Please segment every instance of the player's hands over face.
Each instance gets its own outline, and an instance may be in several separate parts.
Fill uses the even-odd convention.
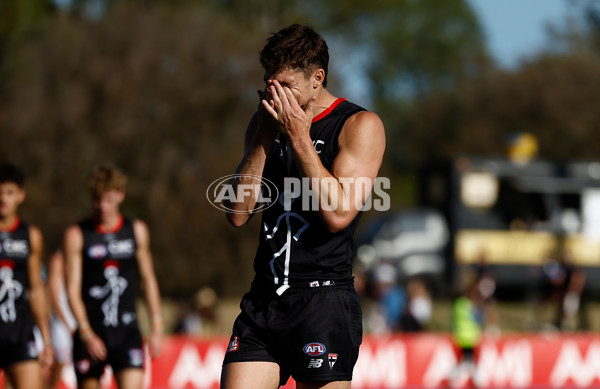
[[[102,340],[94,333],[88,335],[88,336],[84,341],[87,350],[90,355],[94,360],[101,361],[106,360],[107,356],[107,352],[106,347]]]
[[[312,97],[307,103],[304,108],[300,106],[291,89],[286,86],[282,86],[277,80],[272,80],[267,89],[271,96],[272,100],[262,100],[263,106],[275,120],[280,123],[281,128],[281,132],[285,133],[291,140],[309,136],[309,133],[313,117],[313,106],[316,98]]]
[[[269,102],[273,102],[267,87],[262,91],[258,90],[259,102],[257,111],[258,115],[259,131],[265,135],[274,138],[280,130],[280,125],[268,111],[264,106],[265,102],[269,106]]]
[[[162,333],[158,332],[153,332],[150,337],[149,340],[149,349],[151,358],[155,358],[159,356],[162,350],[163,346],[164,337]]]

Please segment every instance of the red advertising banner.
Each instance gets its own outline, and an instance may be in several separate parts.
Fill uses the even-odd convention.
[[[387,337],[365,337],[354,373],[353,389],[437,388],[462,387],[472,382],[483,388],[600,388],[600,338],[591,334],[573,335],[519,335],[485,339],[476,351],[476,362],[473,369],[469,369],[459,363],[460,357],[449,336],[436,334],[421,334],[417,335],[394,335]],[[218,388],[223,357],[228,343],[228,338],[199,339],[180,337],[172,337],[166,340],[163,352],[159,358],[147,361],[144,387],[148,389],[207,389]],[[61,385],[61,389],[71,389],[76,387],[72,365],[64,370]],[[109,369],[102,380],[102,389],[116,388]],[[296,387],[291,378],[284,388]],[[328,368],[328,362],[324,361],[321,368]]]

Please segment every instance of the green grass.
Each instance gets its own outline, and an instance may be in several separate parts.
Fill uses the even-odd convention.
[[[500,301],[495,304],[497,324],[502,334],[524,332],[534,332],[544,330],[552,330],[555,308],[549,304],[536,308],[535,304],[531,302],[510,302]],[[429,330],[437,332],[450,332],[452,329],[452,320],[451,301],[439,300],[434,302],[433,315],[429,325]],[[588,318],[589,330],[596,332],[600,331],[600,302],[593,301],[589,303],[584,307]]]
[[[553,307],[549,305],[542,307],[536,311],[535,304],[528,302],[509,302],[501,301],[496,303],[496,308],[498,320],[498,326],[502,334],[526,332],[533,332],[543,330],[550,330],[550,326],[553,316]],[[226,336],[230,333],[233,322],[239,311],[239,304],[240,298],[228,298],[219,300],[216,310],[218,320],[209,335],[222,335]],[[452,332],[452,308],[450,300],[434,300],[433,314],[427,329],[433,332]],[[180,315],[177,302],[167,299],[163,299],[163,310],[166,332],[171,333]],[[592,301],[585,307],[588,317],[589,331],[600,332],[600,302]],[[139,320],[142,332],[146,333],[149,331],[146,305],[140,302],[138,306]],[[368,303],[364,301],[364,312],[368,311]]]

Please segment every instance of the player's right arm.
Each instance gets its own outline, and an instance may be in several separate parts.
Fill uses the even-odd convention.
[[[258,193],[253,190],[260,187],[260,181],[256,178],[262,178],[266,160],[269,154],[275,138],[279,130],[278,123],[274,121],[263,106],[259,104],[258,109],[252,117],[249,123],[245,134],[244,143],[244,154],[242,159],[236,170],[236,178],[232,178],[229,182],[234,194],[244,193],[244,196],[236,196],[236,202],[231,202],[227,201],[225,204],[228,209],[233,210],[227,213],[227,219],[233,226],[240,227],[247,223],[253,213]],[[259,97],[262,98],[266,92],[264,91],[259,91]],[[254,178],[240,176],[242,175],[253,176]],[[240,185],[247,185],[241,188]]]
[[[64,236],[63,245],[65,260],[65,270],[67,293],[72,312],[78,324],[79,335],[91,357],[97,360],[106,360],[106,348],[103,342],[94,332],[90,324],[82,297],[82,280],[83,260],[82,256],[83,242],[83,235],[79,226],[71,226],[66,231]]]
[[[40,230],[34,226],[29,226],[30,246],[30,254],[27,263],[29,286],[29,301],[31,309],[35,322],[39,329],[44,343],[44,347],[39,356],[42,367],[46,369],[52,365],[54,358],[50,340],[50,332],[48,324],[48,315],[46,295],[42,278],[42,263],[43,239]]]
[[[56,250],[51,256],[49,260],[48,269],[47,287],[49,292],[50,302],[52,309],[59,319],[71,333],[74,329],[70,327],[61,306],[60,302],[62,285],[64,282],[64,260],[62,252]]]

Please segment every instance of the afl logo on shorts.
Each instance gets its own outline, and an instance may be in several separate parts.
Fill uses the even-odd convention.
[[[95,244],[91,246],[90,246],[88,250],[88,256],[91,258],[98,259],[102,258],[106,256],[108,251],[107,250],[106,246],[102,244]]]
[[[323,355],[326,351],[326,347],[321,343],[313,342],[315,343],[309,343],[304,346],[304,353],[310,356],[318,356]]]
[[[135,348],[137,349],[130,349],[128,352],[129,356],[129,360],[132,366],[142,366],[143,364],[143,359],[144,357],[143,352],[141,349]]]
[[[35,341],[31,341],[27,343],[27,345],[28,353],[29,357],[37,357],[38,355],[38,353]]]

